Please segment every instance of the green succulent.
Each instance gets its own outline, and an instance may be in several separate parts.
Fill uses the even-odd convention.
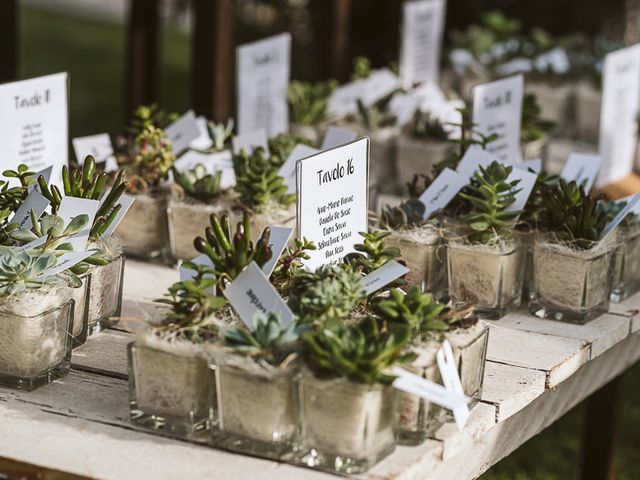
[[[247,265],[255,261],[260,268],[271,259],[272,253],[269,243],[270,229],[266,228],[262,233],[255,246],[251,240],[251,234],[250,217],[245,213],[242,221],[237,224],[235,234],[232,233],[227,215],[223,215],[219,218],[215,213],[210,216],[210,226],[205,229],[205,238],[197,237],[194,241],[194,246],[197,251],[207,255],[213,264],[219,287],[224,288],[238,276]]]
[[[396,117],[390,110],[388,104],[390,96],[388,96],[368,106],[363,103],[361,99],[357,99],[357,112],[355,119],[359,126],[366,131],[373,131],[392,126],[396,124]]]
[[[29,170],[28,166],[24,164],[20,164],[16,170],[5,170],[2,175],[8,179],[14,178],[19,180],[19,185],[10,186],[10,180],[0,180],[0,244],[5,245],[8,240],[8,234],[12,231],[18,228],[17,224],[8,222],[11,218],[25,200],[29,193],[29,187],[35,184],[35,173]]]
[[[234,167],[236,178],[236,190],[240,195],[240,201],[247,207],[260,211],[273,205],[288,206],[295,201],[296,195],[288,193],[288,187],[284,184],[284,180],[279,174],[279,159],[269,155],[259,146],[250,155],[243,151],[234,156]]]
[[[300,337],[300,328],[293,323],[287,327],[283,327],[278,314],[273,312],[265,313],[258,311],[253,315],[253,331],[243,327],[227,329],[224,334],[226,343],[239,353],[253,357],[257,361],[276,366],[281,364],[286,358],[297,350]]]
[[[234,122],[233,119],[229,119],[226,124],[209,121],[207,123],[207,129],[209,136],[212,140],[212,144],[210,148],[203,151],[207,153],[212,153],[219,152],[225,149],[226,146],[233,135]]]
[[[316,245],[305,238],[301,239],[295,238],[293,246],[286,247],[286,253],[279,258],[273,271],[271,277],[271,281],[278,291],[283,294],[289,292],[291,283],[293,278],[299,270],[303,268],[303,260],[308,260],[310,257],[308,251],[316,250]]]
[[[552,129],[554,125],[553,122],[545,120],[541,117],[542,111],[534,94],[525,94],[523,99],[521,129],[521,143],[530,143],[545,137]]]
[[[172,167],[173,176],[176,184],[180,186],[186,195],[190,197],[205,203],[210,203],[218,198],[223,191],[221,187],[222,171],[218,170],[213,174],[209,174],[206,168],[201,164],[197,164],[194,168],[181,172],[174,167]]]
[[[391,260],[399,258],[401,254],[400,250],[396,247],[386,247],[384,239],[391,235],[391,232],[382,230],[377,230],[370,232],[358,232],[363,238],[363,243],[354,245],[356,252],[346,256],[346,261],[351,264],[356,271],[368,274],[381,267]]]
[[[134,111],[128,127],[127,128],[127,133],[133,137],[136,137],[150,127],[154,127],[162,129],[166,128],[178,118],[178,114],[174,112],[169,113],[159,108],[158,104],[153,104],[149,105],[141,105]]]
[[[142,185],[140,186],[131,181],[131,187],[140,190],[144,190],[155,187],[168,178],[168,173],[176,160],[171,141],[167,139],[165,131],[152,125],[142,130],[135,139],[132,158],[133,160],[132,166],[134,177]]]
[[[348,319],[352,313],[362,302],[366,295],[362,282],[362,276],[346,265],[333,266],[328,264],[320,267],[314,272],[302,269],[296,272],[292,279],[289,293],[288,304],[291,309],[298,317],[300,323],[305,324],[321,325],[337,323]]]
[[[469,204],[469,211],[460,218],[472,230],[467,239],[470,243],[487,244],[497,237],[504,239],[511,239],[516,220],[520,212],[507,210],[515,201],[515,195],[518,191],[516,187],[520,180],[507,181],[513,167],[504,165],[494,160],[487,168],[480,166],[479,171],[474,174],[471,184],[463,191],[457,195]]]
[[[368,79],[371,75],[372,71],[372,67],[371,62],[367,57],[359,56],[354,59],[353,66],[353,71],[351,75],[351,80],[354,81]]]
[[[583,187],[578,185],[573,181],[568,183],[560,179],[557,185],[543,189],[542,194],[543,205],[539,215],[539,228],[551,235],[560,242],[569,244],[579,249],[584,250],[591,248],[598,240],[607,223],[607,214],[600,206],[600,202],[589,197],[585,192]]]
[[[607,223],[611,222],[628,204],[627,201],[613,201],[602,201],[599,205],[601,210],[604,211],[607,219]],[[622,228],[629,228],[634,227],[640,224],[640,216],[632,211],[630,211],[620,223],[619,226]]]
[[[381,223],[383,227],[393,230],[397,230],[421,226],[424,222],[423,216],[426,208],[423,202],[414,197],[396,206],[384,205],[381,214]]]
[[[371,385],[377,383],[389,384],[395,378],[387,373],[391,366],[411,362],[416,358],[414,354],[405,352],[411,333],[408,327],[399,323],[382,323],[376,318],[368,316],[360,324],[348,325],[339,325],[333,328],[321,328],[316,331],[305,332],[302,337],[304,345],[305,359],[316,375],[322,378],[345,378],[351,381]]]
[[[525,228],[538,228],[539,218],[539,213],[543,206],[543,190],[558,183],[559,177],[556,175],[551,175],[544,171],[541,171],[537,176],[530,195],[520,217],[522,224]],[[530,173],[535,173],[533,170],[529,169]]]
[[[283,133],[268,139],[268,145],[271,157],[271,162],[279,167],[283,164],[297,145],[302,144],[309,146],[313,146],[313,142],[303,136],[290,133]]]
[[[27,289],[38,288],[47,285],[63,284],[75,286],[79,286],[79,282],[76,277],[59,275],[51,276],[41,276],[44,272],[56,265],[57,261],[56,255],[50,252],[20,252],[13,249],[5,249],[0,256],[0,295],[7,295],[14,294]]]
[[[379,297],[372,304],[372,310],[383,319],[389,322],[397,322],[407,325],[415,337],[430,332],[440,332],[447,331],[450,327],[451,317],[447,315],[446,306],[434,300],[431,293],[423,293],[419,286],[413,286],[407,294],[397,289],[390,290],[388,297]]]
[[[327,109],[330,97],[336,88],[338,84],[335,80],[330,80],[325,82],[311,83],[293,80],[290,84],[287,95],[292,122],[303,125],[317,125],[327,119]]]
[[[431,113],[422,111],[419,108],[414,114],[411,124],[411,134],[413,137],[437,141],[445,141],[449,139],[449,134],[445,129],[445,125],[441,123],[438,119],[432,117]]]

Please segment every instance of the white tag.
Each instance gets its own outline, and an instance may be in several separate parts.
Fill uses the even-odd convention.
[[[405,266],[394,260],[387,261],[387,263],[365,276],[362,280],[363,286],[367,296],[399,278],[408,273],[409,269]]]
[[[441,173],[423,193],[419,199],[425,206],[425,211],[423,215],[423,219],[427,220],[432,214],[441,209],[446,207],[452,199],[456,196],[459,191],[469,183],[469,178],[454,171],[449,168],[445,168]]]
[[[196,275],[196,271],[188,269],[181,265],[179,269],[179,276],[180,282],[182,282],[193,279]],[[202,254],[190,260],[191,263],[208,267],[214,267],[213,263],[209,257],[205,254]],[[214,284],[209,291],[211,295],[215,295],[216,289]],[[204,277],[215,278],[215,274],[206,274]]]
[[[9,223],[16,223],[20,229],[26,228],[30,230],[33,226],[30,213],[33,209],[35,212],[36,218],[40,218],[49,205],[49,201],[37,190],[32,190],[17,210]]]
[[[38,247],[42,245],[46,242],[47,238],[47,234],[31,242],[24,245],[15,247],[15,250],[18,252],[27,251]]]
[[[211,147],[213,142],[209,135],[208,128],[208,123],[207,119],[203,116],[198,116],[196,119],[196,124],[198,128],[199,133],[198,137],[191,141],[190,148],[195,149],[199,149],[203,150]]]
[[[441,347],[437,352],[436,357],[442,379],[446,389],[448,391],[464,398],[464,393],[453,353],[450,343],[445,339]],[[463,405],[459,405],[452,409],[456,423],[461,430],[464,426],[469,416],[469,411],[467,403]]]
[[[83,166],[86,158],[89,155],[93,156],[97,163],[105,162],[111,157],[115,159],[111,139],[107,133],[93,135],[73,138],[72,143],[76,157],[76,161],[79,166]]]
[[[289,123],[287,97],[290,75],[291,53],[291,36],[288,32],[268,38],[238,47],[237,52],[237,102],[238,134],[242,134],[262,128],[266,130],[270,137],[289,131]]]
[[[308,252],[310,259],[303,262],[306,267],[313,270],[322,265],[339,263],[348,254],[355,251],[355,246],[360,240],[359,232],[366,232],[368,227],[368,187],[369,137],[364,137],[351,143],[322,152],[297,162],[296,169],[298,203],[297,214],[298,238],[306,238],[316,244],[317,250]]]
[[[77,251],[66,253],[58,257],[56,265],[55,265],[41,274],[40,276],[45,277],[53,276],[73,267],[87,258],[96,252],[92,250],[90,251]]]
[[[604,229],[601,234],[601,239],[606,238],[624,219],[629,213],[636,213],[640,208],[640,193],[639,193],[632,196],[628,201],[627,205],[608,223]]]
[[[480,166],[485,167],[489,166],[492,162],[497,160],[494,155],[483,149],[477,145],[470,145],[465,152],[465,153],[460,161],[456,170],[460,174],[466,176],[464,177],[472,178],[479,169]]]
[[[44,179],[45,183],[49,184],[53,168],[53,166],[50,166],[40,171],[35,173],[31,178],[35,180],[34,182],[29,185],[28,190],[29,193],[35,190],[41,193],[41,191],[38,182],[37,184],[37,180],[41,175]]]
[[[296,193],[296,164],[298,160],[305,158],[320,152],[320,150],[303,144],[296,145],[280,168],[278,174],[280,176],[284,179],[284,183],[288,188],[288,193]]]
[[[260,311],[266,314],[272,312],[279,314],[282,325],[286,327],[294,321],[294,315],[262,271],[255,262],[251,262],[236,278],[233,282],[226,287],[223,293],[242,320],[247,326],[252,327],[255,312]]]
[[[327,150],[353,141],[357,138],[358,134],[357,132],[351,129],[332,125],[327,128],[320,150]]]
[[[555,74],[562,75],[568,72],[571,67],[571,64],[569,58],[565,49],[561,47],[557,47],[538,56],[535,60],[535,66],[538,71],[545,71],[549,70]]]
[[[67,164],[68,158],[68,73],[60,73],[51,75],[8,83],[0,84],[0,144],[2,148],[1,170],[13,168],[20,164],[25,164],[33,171],[39,171],[50,165],[54,166],[51,182],[56,185],[61,185],[62,181],[61,172],[62,166]]]
[[[522,107],[524,88],[524,82],[522,74],[492,82],[476,85],[473,90],[473,122],[477,125],[475,130],[485,135],[497,134],[499,138],[495,141],[488,144],[487,150],[497,156],[504,164],[511,165],[515,163],[520,151],[520,140]]]
[[[626,177],[632,172],[636,150],[637,134],[638,128],[637,117],[640,106],[640,43],[609,54],[605,57],[603,71],[603,84],[600,120],[599,143],[599,152],[603,159],[602,167],[595,186],[600,188]]]
[[[506,76],[522,73],[530,72],[533,68],[533,64],[532,60],[525,58],[515,58],[509,61],[498,66],[497,70],[498,70],[499,75]]]
[[[520,190],[515,195],[515,202],[505,209],[506,211],[513,212],[521,212],[524,208],[529,198],[537,180],[537,174],[529,172],[522,169],[514,168],[507,179],[508,184],[509,183],[519,179],[519,183],[515,186],[516,190]]]
[[[540,174],[542,170],[542,159],[535,159],[533,160],[525,160],[515,164],[514,167],[515,168],[527,171],[532,170],[535,174]]]
[[[357,111],[357,101],[361,96],[364,88],[365,80],[358,80],[358,81],[347,83],[335,89],[330,98],[327,107],[328,113],[330,117],[340,118]]]
[[[579,185],[583,185],[586,193],[589,193],[599,173],[602,162],[602,157],[598,155],[579,153],[571,153],[560,175],[562,179],[568,182],[574,181]]]
[[[117,228],[122,221],[135,200],[135,196],[123,194],[116,203],[116,207],[119,203],[122,206],[109,226],[105,230],[99,239],[104,240],[110,237]],[[102,200],[106,199],[105,195]]]
[[[236,182],[235,172],[233,167],[232,154],[230,150],[224,150],[219,152],[207,154],[192,150],[189,150],[176,161],[174,165],[178,171],[183,172],[194,168],[199,164],[203,166],[209,174],[213,175],[218,171],[222,171],[221,181],[220,185],[222,189],[227,189],[235,186]]]
[[[402,94],[398,94],[392,98],[389,104],[389,108],[396,118],[395,124],[399,127],[402,127],[408,123],[413,117],[416,110],[417,110],[418,104],[417,100],[413,96]]]
[[[173,152],[177,156],[187,149],[188,149],[192,141],[200,136],[200,131],[196,121],[196,117],[193,110],[189,110],[165,129],[167,137],[172,143]]]
[[[400,80],[392,71],[387,68],[382,68],[372,72],[369,78],[364,80],[364,89],[361,93],[361,98],[364,105],[371,105],[390,94],[401,86]]]
[[[633,201],[636,195],[632,194],[621,199],[616,200],[615,203],[624,203],[628,204]],[[640,201],[639,201],[634,204],[635,206],[631,208],[629,214],[640,215]]]
[[[64,196],[62,199],[57,215],[63,219],[65,227],[76,217],[83,214],[88,215],[88,223],[85,229],[66,239],[63,243],[70,243],[75,252],[80,252],[85,250],[86,245],[94,219],[100,205],[100,201],[96,200]]]
[[[272,256],[268,262],[263,265],[262,269],[268,279],[269,278],[287,244],[293,232],[293,228],[278,226],[269,226],[270,231],[269,246],[272,251]]]
[[[432,0],[428,1],[407,1],[402,4],[402,33],[400,59],[400,74],[404,88],[409,88],[416,83],[431,82],[437,83],[439,79],[439,70],[442,39],[444,30],[445,0]]]
[[[232,139],[233,153],[238,155],[243,149],[247,154],[251,154],[256,148],[262,148],[267,155],[269,153],[267,132],[262,128],[257,130],[244,133],[236,136]]]

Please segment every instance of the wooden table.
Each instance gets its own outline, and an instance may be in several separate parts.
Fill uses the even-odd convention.
[[[538,319],[525,313],[513,314],[489,324],[491,328],[482,401],[473,409],[470,420],[462,433],[452,424],[443,425],[434,438],[417,447],[398,447],[394,453],[360,478],[375,479],[470,479],[478,476],[634,364],[640,357],[640,293],[625,302],[611,307],[611,312],[583,326]],[[72,371],[66,378],[30,393],[0,389],[0,469],[49,472],[43,478],[66,478],[55,471],[89,477],[119,479],[246,479],[311,480],[333,478],[329,474],[280,463],[234,454],[149,433],[129,421],[127,371],[125,345],[132,340],[133,334],[119,330],[110,330],[90,338],[87,344],[74,351]],[[127,261],[125,284],[124,325],[131,325],[131,317],[154,315],[152,303],[177,277],[177,271],[168,268]]]

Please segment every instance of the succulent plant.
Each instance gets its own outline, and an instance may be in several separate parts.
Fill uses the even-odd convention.
[[[291,309],[298,317],[300,323],[305,324],[321,325],[338,323],[349,318],[352,313],[361,303],[366,296],[362,281],[362,277],[347,265],[334,266],[330,265],[320,266],[315,272],[304,270],[298,270],[292,279],[289,293],[288,304]]]
[[[224,333],[226,343],[238,352],[252,357],[257,361],[277,366],[297,349],[300,336],[300,328],[294,322],[285,328],[281,323],[279,315],[273,312],[265,313],[258,311],[253,315],[253,331],[245,327],[229,328]]]
[[[26,198],[29,192],[29,187],[33,185],[36,180],[34,177],[35,173],[29,170],[28,166],[24,164],[20,164],[16,170],[5,170],[2,175],[8,179],[15,178],[19,180],[19,185],[10,186],[10,180],[0,180],[0,244],[4,245],[7,242],[9,233],[17,228],[17,225],[8,223],[14,212],[16,212]]]
[[[303,136],[290,133],[283,133],[268,139],[268,145],[271,157],[271,163],[280,167],[286,160],[297,145],[302,144],[309,146],[313,146],[313,142]]]
[[[471,184],[463,191],[457,195],[469,204],[469,211],[461,218],[471,231],[467,238],[470,243],[479,243],[486,244],[497,238],[511,240],[516,219],[520,212],[516,211],[508,211],[507,208],[515,202],[516,187],[520,180],[507,181],[513,167],[504,165],[494,160],[487,168],[480,166],[479,171],[474,174]]]
[[[375,230],[371,232],[358,232],[363,238],[363,243],[354,245],[356,252],[346,256],[345,261],[349,263],[357,271],[366,274],[368,274],[381,267],[391,260],[399,258],[401,254],[400,250],[396,247],[386,247],[384,239],[391,235],[391,232],[382,230]]]
[[[361,56],[354,58],[353,67],[353,71],[351,75],[351,80],[353,81],[366,79],[370,77],[372,72],[372,66],[370,61],[368,58]]]
[[[545,137],[550,132],[554,125],[551,121],[544,120],[541,116],[542,111],[534,94],[525,94],[522,107],[521,138],[521,143],[530,143]]]
[[[61,275],[47,276],[42,276],[43,273],[55,265],[57,261],[56,255],[50,252],[19,252],[14,249],[5,249],[0,256],[0,295],[8,295],[17,293],[30,288],[38,288],[46,285],[63,284],[79,286],[79,280],[74,276],[65,276]]]
[[[396,116],[389,110],[388,103],[392,94],[368,106],[363,103],[361,99],[357,99],[357,113],[355,117],[356,122],[366,131],[374,131],[383,128],[395,125],[396,121]]]
[[[445,126],[436,118],[432,117],[431,113],[419,110],[418,108],[414,114],[411,124],[411,134],[413,137],[427,139],[437,141],[446,141],[449,137],[449,133],[445,130]]]
[[[220,169],[213,174],[209,174],[205,167],[201,164],[197,164],[194,168],[181,172],[174,167],[172,167],[173,176],[176,184],[180,186],[186,195],[190,197],[205,203],[210,203],[219,197],[222,192],[221,184],[222,172]]]
[[[222,151],[233,135],[234,122],[233,119],[229,119],[226,124],[209,121],[207,123],[207,131],[212,141],[212,145],[206,152],[211,153]]]
[[[600,202],[589,197],[585,192],[582,186],[577,185],[574,181],[568,183],[563,180],[559,180],[558,184],[542,190],[542,199],[543,205],[539,215],[539,228],[551,235],[556,241],[568,244],[582,250],[590,249],[598,240],[607,223],[607,214],[600,206]]]
[[[325,378],[345,378],[354,382],[369,384],[380,383],[390,384],[394,378],[388,374],[388,369],[394,365],[410,362],[416,358],[414,354],[404,352],[411,337],[411,332],[408,326],[398,323],[386,323],[368,315],[360,324],[346,325],[339,325],[332,328],[323,327],[315,331],[307,331],[303,335],[305,359],[317,376]]]
[[[152,125],[146,127],[135,137],[133,150],[132,161],[133,177],[137,182],[130,182],[130,188],[135,191],[144,190],[158,186],[164,180],[168,179],[168,174],[176,159],[172,146],[171,141],[167,139],[165,131]]]
[[[269,155],[261,148],[256,148],[250,155],[243,151],[234,156],[234,168],[236,176],[236,190],[240,195],[240,201],[247,207],[260,211],[275,205],[288,206],[295,201],[295,194],[289,194],[288,189],[279,173],[278,159]]]
[[[543,198],[542,194],[543,190],[558,183],[559,177],[556,175],[552,175],[542,170],[537,176],[530,195],[520,216],[521,224],[524,228],[538,228],[539,217],[539,213],[543,206]],[[529,169],[530,173],[535,173],[533,170]]]
[[[316,245],[305,238],[301,239],[295,238],[293,246],[286,247],[286,253],[279,258],[273,271],[271,277],[271,281],[278,291],[283,294],[289,292],[292,279],[303,266],[302,261],[310,258],[308,251],[316,250]]]
[[[251,233],[250,218],[245,212],[242,222],[237,223],[236,232],[232,234],[227,215],[223,215],[219,218],[215,213],[210,216],[210,226],[205,229],[205,238],[197,237],[194,241],[194,246],[197,251],[207,255],[213,264],[219,287],[223,289],[240,274],[243,269],[254,260],[260,268],[273,256],[269,243],[270,229],[266,228],[262,233],[255,246],[251,240]]]
[[[426,208],[423,202],[415,198],[411,198],[397,206],[384,205],[381,214],[381,223],[383,227],[394,230],[417,227],[424,223],[423,216]]]
[[[628,204],[628,201],[623,200],[614,201],[610,200],[600,202],[599,206],[602,211],[604,211],[607,219],[607,223],[611,222]],[[631,210],[619,224],[620,228],[628,228],[640,225],[640,216]]]
[[[337,86],[337,82],[333,80],[313,84],[294,80],[290,84],[287,95],[291,116],[291,121],[298,124],[305,125],[315,125],[324,121],[327,117],[327,108],[330,97]]]
[[[159,108],[158,104],[153,104],[149,105],[141,105],[134,111],[129,125],[126,132],[134,138],[150,127],[154,127],[164,129],[178,118],[178,114],[174,112],[169,113]]]

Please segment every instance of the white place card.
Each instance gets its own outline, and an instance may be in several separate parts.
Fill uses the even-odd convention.
[[[364,79],[344,84],[334,90],[328,102],[327,109],[330,118],[340,118],[357,111],[357,101],[361,96],[364,89],[365,82]]]
[[[230,150],[224,150],[220,152],[210,153],[204,153],[192,150],[189,150],[176,161],[174,166],[178,171],[183,172],[194,168],[199,164],[203,166],[209,174],[213,175],[218,171],[222,171],[221,180],[221,189],[227,189],[233,187],[236,183],[235,172],[233,166],[232,154]]]
[[[359,232],[366,232],[368,227],[368,189],[369,137],[364,137],[351,143],[322,152],[297,162],[296,168],[297,188],[297,230],[299,238],[306,238],[317,246],[317,250],[308,252],[311,258],[303,263],[307,268],[314,270],[322,265],[339,263],[346,255],[355,251],[355,245],[360,242]]]
[[[40,218],[49,205],[49,200],[44,197],[38,190],[32,190],[17,210],[9,222],[11,224],[17,224],[20,229],[26,228],[30,230],[33,226],[31,219],[31,211],[35,211],[36,218]]]
[[[50,182],[53,166],[50,166],[38,172],[37,172],[31,177],[35,181],[29,185],[28,190],[29,193],[34,190],[41,192],[39,185],[36,180],[41,176],[45,179],[45,183],[49,184]]]
[[[284,183],[288,188],[288,193],[296,193],[296,164],[298,160],[308,157],[320,152],[321,150],[302,144],[296,145],[280,168],[278,174],[284,179]]]
[[[327,128],[320,150],[327,150],[354,141],[358,137],[358,133],[351,129],[332,125]]]
[[[538,175],[522,169],[514,168],[507,179],[509,183],[519,179],[519,183],[515,187],[518,191],[515,195],[515,202],[508,207],[507,207],[506,211],[514,212],[518,212],[523,210],[528,200],[535,185]]]
[[[416,98],[412,96],[404,94],[396,94],[391,100],[388,107],[395,117],[395,126],[402,127],[411,121],[418,107],[418,102]]]
[[[638,213],[640,210],[640,193],[626,198],[627,204],[605,227],[601,234],[601,239],[605,238],[614,231],[617,226],[621,223],[628,214],[633,213]]]
[[[135,200],[135,196],[124,194],[119,198],[116,204],[117,207],[118,203],[121,207],[115,217],[103,233],[100,238],[102,241],[108,238],[114,233],[118,226],[122,221]],[[102,198],[106,200],[106,195]]]
[[[75,252],[80,252],[85,250],[86,245],[95,216],[101,203],[97,200],[72,197],[63,197],[58,210],[57,215],[63,219],[65,227],[76,217],[83,214],[88,215],[88,223],[84,230],[77,233],[64,241],[70,243]]]
[[[514,168],[521,169],[527,171],[532,170],[534,173],[539,174],[542,172],[542,159],[534,159],[532,160],[525,160],[514,164]]]
[[[495,156],[477,145],[470,145],[465,152],[465,153],[460,161],[456,170],[460,174],[465,176],[471,179],[481,166],[485,167],[489,166],[492,162],[497,160]]]
[[[240,46],[237,50],[237,106],[238,134],[242,134],[262,128],[266,130],[270,137],[288,131],[289,125],[287,94],[290,79],[291,49],[291,35],[287,32],[266,39]]]
[[[600,116],[599,151],[603,158],[602,168],[596,182],[596,186],[600,188],[624,178],[632,172],[636,151],[637,133],[638,129],[637,118],[640,107],[640,43],[611,53],[605,57],[603,71],[603,80],[602,99]]]
[[[51,182],[57,185],[62,183],[61,170],[68,160],[68,73],[59,73],[51,75],[8,83],[0,85],[0,143],[2,147],[2,160],[0,160],[0,170],[11,169],[22,163],[27,165],[32,171],[42,170],[48,166],[54,166]]]
[[[369,78],[365,79],[363,84],[364,88],[361,93],[360,97],[364,105],[371,105],[385,97],[401,87],[401,83],[399,77],[387,68],[382,68],[372,72]]]
[[[269,246],[272,251],[272,256],[270,260],[263,265],[262,269],[268,279],[269,278],[275,267],[290,238],[293,233],[293,229],[288,227],[276,226],[269,226],[270,231]]]
[[[212,144],[212,140],[209,134],[208,129],[208,123],[207,119],[203,116],[198,116],[196,119],[196,123],[199,133],[198,137],[192,140],[189,147],[193,149],[202,149],[200,150],[208,149]]]
[[[562,179],[568,182],[575,181],[578,185],[582,185],[587,193],[591,190],[600,170],[602,163],[602,157],[598,155],[578,153],[571,153],[560,175]]]
[[[189,110],[167,127],[165,131],[168,139],[172,142],[173,153],[177,156],[189,148],[191,142],[198,138],[201,133],[197,123],[196,116],[193,110]]]
[[[88,155],[92,155],[97,163],[106,162],[110,157],[115,159],[111,139],[107,133],[93,135],[73,138],[72,143],[74,150],[77,164],[83,167],[85,159]]]
[[[238,154],[243,150],[250,155],[256,148],[263,148],[264,152],[269,152],[267,131],[262,128],[256,130],[243,133],[236,136],[232,139],[233,154]]]
[[[56,275],[73,267],[95,253],[94,249],[89,251],[77,251],[66,253],[58,257],[56,265],[45,271],[39,276],[46,277]]]
[[[497,156],[503,163],[510,165],[515,164],[520,154],[521,117],[524,88],[524,80],[522,74],[491,82],[477,85],[473,88],[473,122],[477,125],[475,130],[485,135],[497,134],[499,138],[487,146],[487,150]]]
[[[47,235],[43,235],[43,236],[36,239],[31,242],[28,243],[21,246],[14,247],[17,252],[27,251],[38,247],[45,243],[47,239]]]
[[[561,47],[557,47],[540,55],[535,60],[535,66],[538,71],[550,71],[557,75],[562,75],[567,73],[571,67],[571,62],[565,49]]]
[[[423,193],[419,199],[425,206],[425,211],[422,217],[426,220],[430,218],[432,214],[441,209],[445,208],[461,189],[465,187],[469,182],[469,178],[456,172],[446,167],[442,172]]]
[[[402,8],[402,31],[400,61],[400,75],[404,87],[409,88],[416,84],[427,82],[437,83],[439,79],[440,56],[444,25],[446,6],[445,0],[404,1]]]
[[[390,260],[384,265],[365,276],[362,280],[363,286],[367,296],[368,295],[382,288],[397,279],[408,273],[409,269],[405,266],[394,260]]]
[[[258,310],[266,314],[271,312],[279,314],[282,325],[287,326],[293,322],[294,315],[257,264],[253,261],[236,278],[232,283],[227,286],[223,292],[244,323],[251,328],[253,327],[253,316]]]

